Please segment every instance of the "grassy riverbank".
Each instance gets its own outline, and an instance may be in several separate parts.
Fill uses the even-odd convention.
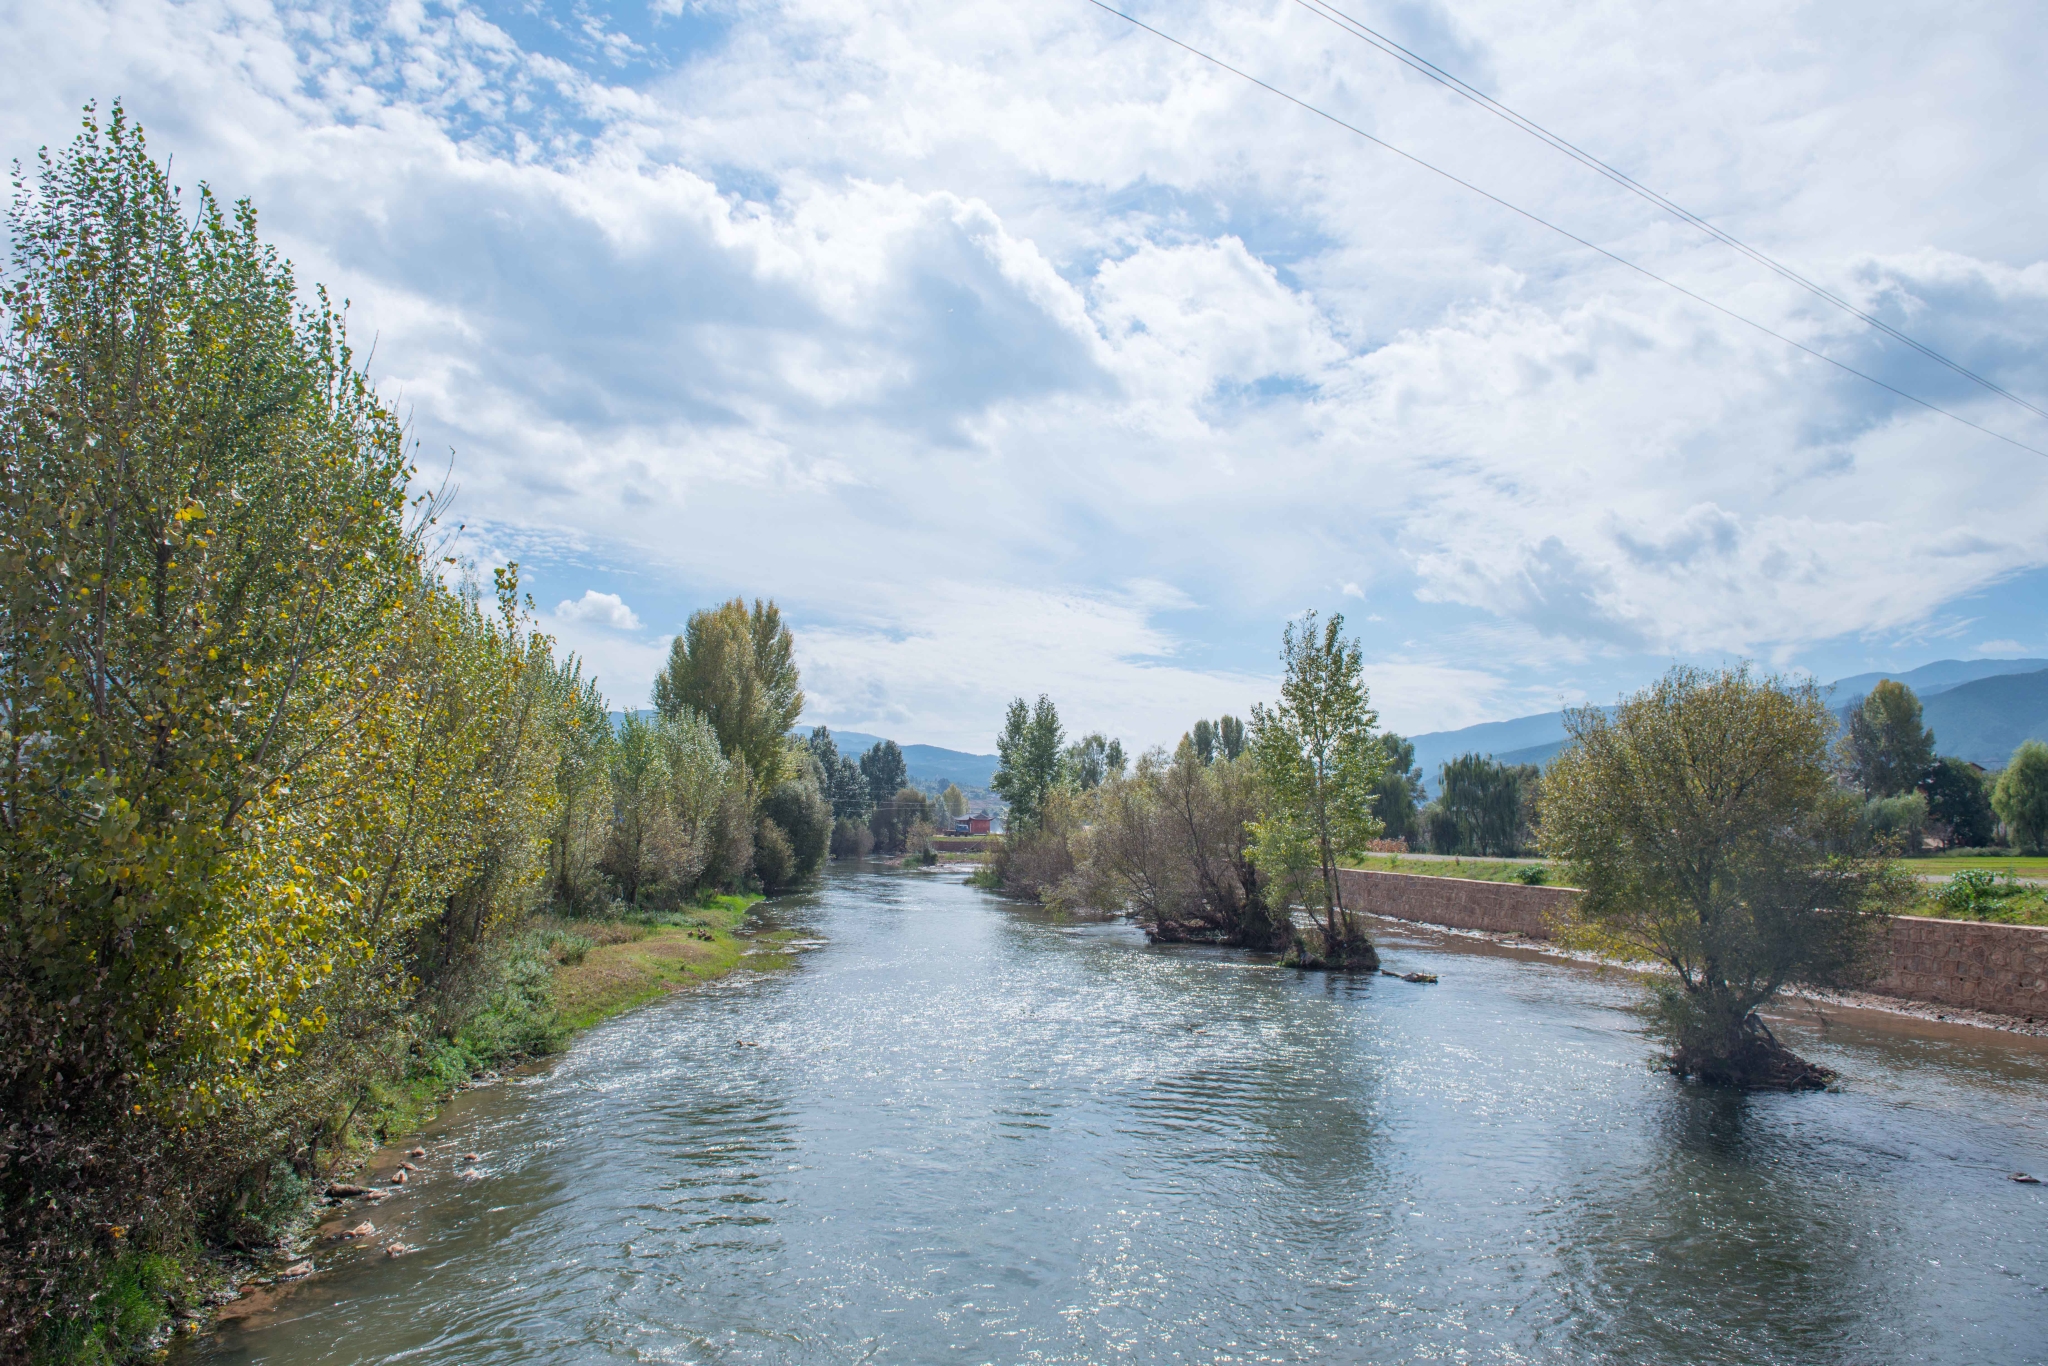
[[[619,919],[578,920],[539,916],[510,937],[485,1004],[451,1037],[420,1040],[398,1071],[366,1080],[361,1101],[341,1125],[317,1170],[307,1172],[279,1163],[261,1198],[251,1203],[234,1229],[192,1233],[183,1252],[117,1256],[97,1317],[52,1325],[30,1359],[50,1366],[152,1359],[174,1325],[197,1331],[202,1306],[239,1284],[269,1283],[279,1268],[303,1255],[306,1231],[316,1222],[325,1185],[363,1172],[379,1150],[406,1140],[432,1121],[448,1100],[479,1077],[559,1052],[578,1032],[660,996],[727,975],[750,955],[738,929],[758,895],[719,895],[672,913]],[[756,952],[751,961],[768,968],[784,960]]]

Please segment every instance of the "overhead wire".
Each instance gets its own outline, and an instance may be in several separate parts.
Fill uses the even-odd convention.
[[[1653,281],[1780,342],[1922,408],[2033,455],[2048,458],[2048,451],[1984,426],[1824,353],[1692,290],[1379,137],[1334,114],[1100,0],[1086,2],[1222,70],[1259,87],[1407,161]]]
[[[1766,253],[1749,244],[1538,123],[1323,0],[1294,0],[1294,3],[1407,66],[1722,243],[1765,268],[1939,364],[2046,420],[2048,410],[2010,391],[1925,344]]]

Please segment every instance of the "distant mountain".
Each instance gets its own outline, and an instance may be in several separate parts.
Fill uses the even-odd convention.
[[[1927,724],[1935,731],[1938,751],[1992,767],[2003,766],[2023,738],[2048,739],[2048,659],[2010,659],[2006,660],[1940,661],[1911,670],[1875,672],[1850,676],[1824,686],[1823,695],[1839,715],[1859,704],[1878,681],[1890,678],[1908,684],[1923,701]],[[1562,711],[1413,736],[1417,764],[1432,791],[1441,765],[1465,753],[1480,753],[1503,763],[1546,763],[1562,749],[1566,739]]]
[[[926,782],[955,783],[965,789],[986,789],[1000,760],[994,755],[980,755],[923,744],[904,744],[900,743],[911,784],[920,785]],[[884,738],[864,733],[832,729],[831,735],[841,754],[856,758]]]
[[[2028,738],[2048,740],[2048,668],[2033,672],[1992,676],[1949,687],[1932,696],[1923,695],[1925,722],[1935,733],[1938,753],[1960,757],[1991,768],[2003,767],[2019,744]]]
[[[1838,680],[1824,688],[1829,704],[1838,710],[1858,705],[1878,681],[1889,679],[1901,682],[1911,688],[1923,701],[1977,680],[2006,675],[2027,674],[2048,669],[2048,659],[2014,659],[2010,660],[1940,661],[1902,672],[1876,672],[1861,674]]]

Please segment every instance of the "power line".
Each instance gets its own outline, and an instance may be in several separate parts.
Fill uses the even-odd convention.
[[[1090,4],[1168,42],[1315,115],[1575,243],[1780,342],[1921,407],[2031,454],[2048,458],[2047,452],[1952,412],[1800,342],[1685,287],[1376,136],[1296,96],[1099,0],[1086,0]]]
[[[2048,418],[2048,410],[2015,394],[1926,345],[1758,249],[1752,247],[1707,220],[1507,106],[1323,0],[1293,0],[1297,4],[1571,158],[1777,274],[1912,349],[2040,417]]]

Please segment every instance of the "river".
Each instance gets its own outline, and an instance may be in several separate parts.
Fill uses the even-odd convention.
[[[461,1097],[429,1132],[424,1177],[367,1217],[421,1250],[394,1260],[374,1248],[322,1245],[319,1273],[177,1355],[182,1362],[1224,1363],[1251,1362],[2005,1363],[2048,1360],[2048,1187],[2014,1183],[2012,1171],[2048,1175],[2048,1045],[2041,1040],[1856,1013],[1785,1025],[1789,1043],[1843,1075],[1831,1094],[1737,1096],[1680,1084],[1650,1068],[1625,977],[1417,931],[1390,930],[1381,946],[1391,966],[1439,973],[1439,985],[1297,973],[1220,950],[1154,948],[1125,924],[1073,922],[993,897],[941,872],[834,871],[818,892],[762,905],[763,923],[798,931],[796,964],[675,996],[594,1029],[546,1068]],[[465,1151],[482,1155],[482,1180],[456,1179]]]

